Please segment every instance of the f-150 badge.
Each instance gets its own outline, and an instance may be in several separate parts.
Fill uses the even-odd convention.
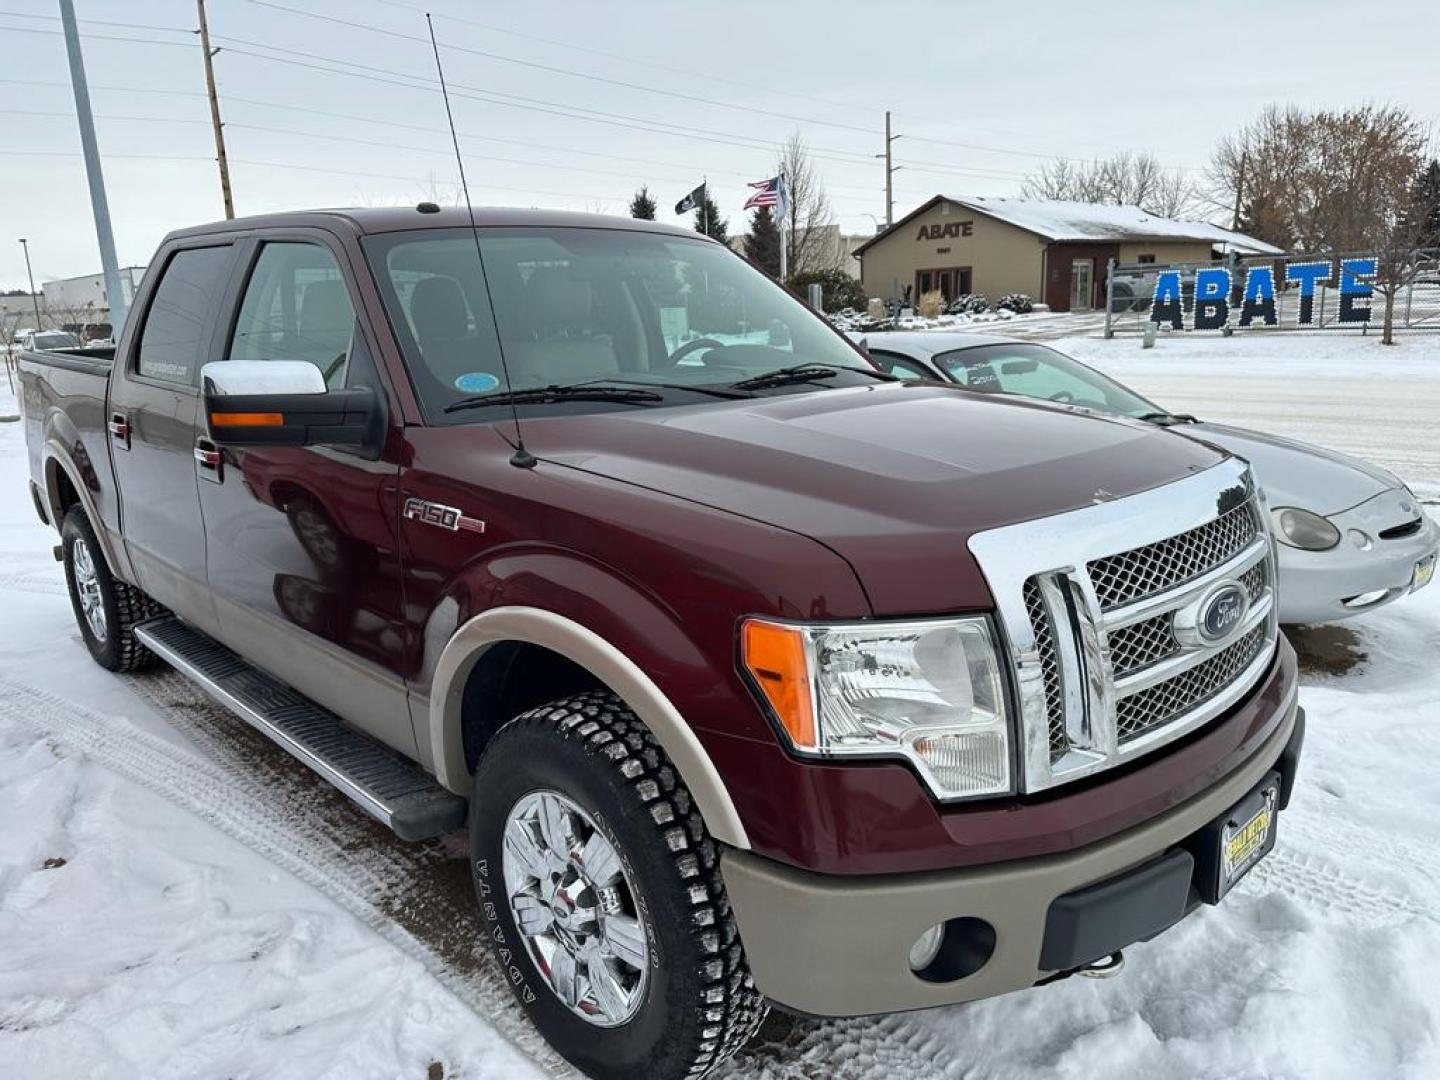
[[[445,505],[412,497],[405,501],[402,512],[404,518],[444,528],[453,532],[464,531],[484,533],[486,526],[484,521],[464,515],[459,509]]]

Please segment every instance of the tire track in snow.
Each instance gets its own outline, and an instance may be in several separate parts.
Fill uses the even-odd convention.
[[[335,790],[209,699],[186,679],[167,669],[123,680],[199,749],[199,754],[141,729],[121,716],[109,716],[21,684],[0,680],[0,719],[13,720],[49,734],[206,821],[321,892],[430,971],[439,982],[523,1052],[557,1075],[578,1075],[534,1031],[481,944],[462,833],[423,844],[406,844],[363,814]],[[867,1080],[938,1077],[946,1073],[929,1038],[910,1032],[902,1016],[809,1023],[773,1013],[758,1037],[715,1075],[773,1080]]]
[[[15,574],[0,574],[0,591],[14,591],[44,595],[66,595],[67,589],[63,575],[56,570],[38,569]]]

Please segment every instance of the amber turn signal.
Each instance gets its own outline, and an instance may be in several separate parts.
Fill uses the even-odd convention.
[[[742,624],[742,661],[797,748],[813,749],[817,748],[817,736],[808,665],[802,631],[790,626],[751,619]]]
[[[284,426],[284,415],[280,413],[241,413],[213,412],[210,417],[212,427],[277,427]]]

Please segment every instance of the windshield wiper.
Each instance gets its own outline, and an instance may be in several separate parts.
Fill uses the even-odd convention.
[[[1190,414],[1176,414],[1162,411],[1146,413],[1134,418],[1139,420],[1153,423],[1166,427],[1180,424],[1199,423],[1198,418]]]
[[[615,386],[585,385],[562,386],[552,385],[546,387],[494,392],[461,399],[446,406],[443,411],[447,413],[468,409],[507,404],[544,404],[567,401],[602,401],[639,404],[664,401],[663,395],[650,391]]]
[[[657,382],[646,380],[634,380],[615,378],[607,378],[575,385],[579,387],[590,387],[605,384],[629,387],[651,387],[691,392],[728,399],[739,399],[750,398],[754,395],[744,391],[725,387],[666,382]]]
[[[833,377],[841,372],[852,372],[869,376],[879,381],[889,382],[898,381],[898,377],[876,370],[840,365],[810,362],[782,368],[761,374],[730,384],[732,390],[756,390]]]

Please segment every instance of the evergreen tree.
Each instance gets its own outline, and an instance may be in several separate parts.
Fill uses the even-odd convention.
[[[722,243],[728,243],[728,222],[721,216],[718,208],[711,197],[707,186],[701,205],[696,210],[694,227],[696,231]]]
[[[1416,180],[1411,199],[1411,213],[1419,219],[1415,232],[1416,246],[1422,248],[1440,247],[1440,160],[1432,160]]]
[[[747,259],[758,268],[778,281],[781,270],[781,239],[778,225],[769,206],[762,206],[755,210],[751,221],[749,233],[744,239],[744,252]]]
[[[648,186],[642,186],[636,193],[631,201],[629,211],[632,218],[644,220],[655,220],[657,206],[655,201],[648,191]]]

